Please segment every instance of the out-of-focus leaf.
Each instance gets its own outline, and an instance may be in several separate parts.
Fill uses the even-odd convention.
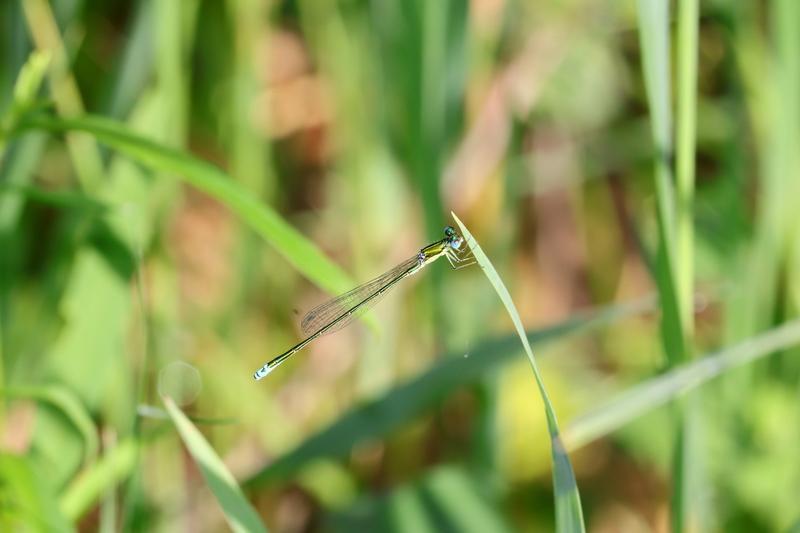
[[[120,442],[113,448],[105,452],[101,458],[73,480],[60,497],[59,508],[63,514],[72,520],[77,520],[95,504],[106,491],[130,475],[135,465],[139,444],[131,438]]]
[[[117,275],[121,280],[126,281],[131,279],[136,269],[136,259],[126,243],[115,231],[110,225],[103,220],[97,220],[92,226],[91,230],[88,236],[89,242],[102,256],[105,260],[107,264]]]
[[[50,53],[46,51],[35,51],[30,56],[18,75],[14,88],[14,93],[11,108],[7,113],[5,118],[6,126],[13,122],[28,110],[34,106],[41,85],[51,59]]]
[[[60,512],[55,502],[55,498],[46,482],[47,477],[32,464],[29,458],[5,454],[0,454],[0,530],[7,531],[42,532],[42,533],[75,531],[74,529]]]
[[[29,118],[22,127],[29,128],[39,128],[54,131],[83,131],[91,134],[99,141],[154,169],[176,175],[225,204],[271,244],[285,259],[310,280],[326,291],[334,293],[343,292],[352,288],[353,283],[343,270],[328,259],[316,246],[239,184],[215,166],[180,151],[161,145],[135,134],[121,124],[98,117],[88,116],[72,119],[38,116]]]
[[[17,196],[33,201],[53,206],[99,213],[104,211],[108,208],[104,203],[100,202],[85,194],[77,191],[48,191],[37,187],[20,185],[19,186],[3,184],[0,184],[0,195]]]
[[[571,422],[564,431],[563,437],[568,449],[573,450],[593,440],[609,434],[635,418],[656,408],[689,390],[700,386],[712,379],[737,367],[748,364],[777,351],[800,343],[800,319],[784,324],[769,331],[736,345],[708,355],[689,364],[682,365],[633,387],[610,401]]]
[[[125,343],[127,335],[127,323],[131,310],[131,297],[128,280],[120,277],[109,264],[105,257],[90,249],[84,249],[79,252],[72,270],[69,285],[61,303],[61,312],[66,323],[48,356],[47,372],[50,378],[66,383],[79,394],[91,409],[98,408],[110,384],[110,378],[116,365],[125,365]]]
[[[451,528],[456,531],[481,533],[498,532],[504,532],[509,530],[497,512],[480,492],[478,482],[472,478],[462,469],[449,467],[436,469],[423,483],[423,493],[427,502],[439,510],[447,523],[451,524]],[[438,532],[444,528],[437,527]]]
[[[405,486],[394,490],[388,500],[387,504],[388,508],[387,513],[389,522],[393,531],[405,532],[433,533],[437,530],[427,514],[417,491],[412,486]]]
[[[479,482],[460,466],[444,465],[426,473],[421,479],[398,487],[385,496],[360,499],[349,509],[331,514],[324,528],[331,531],[388,531],[400,533],[430,533],[438,531],[450,531],[484,533],[503,533],[510,530],[498,510],[484,495]]]
[[[388,391],[384,396],[354,408],[328,427],[307,439],[296,448],[259,471],[243,483],[246,487],[257,487],[289,476],[311,460],[323,457],[342,457],[349,453],[354,445],[360,442],[383,437],[396,428],[408,422],[457,389],[481,381],[488,372],[510,361],[519,354],[518,338],[514,335],[495,338],[483,342],[469,351],[469,357],[463,357],[463,353],[444,354],[438,357],[439,363],[423,374]],[[577,316],[551,327],[533,331],[527,334],[531,343],[541,344],[586,331],[653,309],[654,303],[650,300],[634,304],[611,306],[583,316]]]
[[[510,316],[530,362],[544,405],[551,442],[556,515],[556,529],[560,532],[572,532],[585,530],[579,492],[571,463],[562,442],[555,413],[547,393],[521,320],[509,293],[492,264],[468,230],[453,212],[452,214],[473,254],[500,298]]]
[[[196,428],[170,398],[164,398],[165,405],[184,443],[200,469],[209,487],[214,494],[222,509],[230,527],[237,532],[253,532],[266,531],[258,515],[247,500],[232,475],[210,445]]]
[[[28,398],[47,403],[53,406],[64,414],[82,436],[84,443],[84,455],[87,460],[95,456],[99,446],[95,425],[86,409],[79,399],[66,387],[51,384],[47,385],[26,387],[0,388],[0,396],[15,398]]]
[[[134,107],[138,99],[140,99],[144,88],[152,76],[154,56],[153,49],[155,41],[153,36],[154,30],[153,18],[154,6],[149,2],[141,2],[136,4],[136,13],[131,27],[128,31],[128,36],[121,61],[114,63],[115,70],[112,83],[113,88],[109,93],[109,99],[105,107],[109,116],[120,119],[124,118]]]

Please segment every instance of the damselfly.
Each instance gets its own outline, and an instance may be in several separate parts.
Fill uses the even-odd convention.
[[[346,293],[316,307],[307,313],[302,320],[301,328],[306,338],[285,352],[277,356],[254,373],[254,379],[259,380],[265,377],[284,361],[314,340],[324,335],[338,331],[353,322],[354,319],[381,299],[384,294],[401,280],[414,274],[441,257],[445,257],[453,269],[459,269],[473,264],[474,260],[470,254],[468,246],[464,246],[464,240],[451,226],[444,228],[444,238],[421,249],[416,255],[380,276]]]

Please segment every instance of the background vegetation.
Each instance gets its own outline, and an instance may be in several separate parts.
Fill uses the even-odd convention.
[[[580,508],[565,518],[558,506],[566,479],[549,473],[569,470],[561,445],[569,452],[588,531],[783,531],[800,527],[800,352],[800,238],[796,212],[800,186],[800,4],[792,0],[661,0],[528,2],[521,0],[188,0],[182,1],[10,0],[0,7],[0,530],[98,530],[453,531],[580,530]],[[452,272],[443,261],[401,287],[361,323],[317,341],[262,382],[252,382],[252,371],[298,340],[300,316],[317,303],[402,261],[439,236],[452,210],[463,219],[508,286],[535,353],[562,431],[552,450],[541,395],[503,306],[479,267]]]

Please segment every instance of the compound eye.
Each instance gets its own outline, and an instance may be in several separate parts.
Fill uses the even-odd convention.
[[[455,234],[455,230],[451,226],[448,226],[444,229],[444,233],[446,237],[450,238],[454,236]]]
[[[464,241],[462,237],[458,237],[458,238],[452,240],[450,244],[452,248],[458,250],[462,245]]]

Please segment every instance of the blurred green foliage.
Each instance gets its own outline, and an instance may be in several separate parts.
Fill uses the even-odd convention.
[[[297,341],[299,316],[326,297],[393,266],[439,236],[452,210],[464,220],[499,271],[526,327],[576,475],[587,529],[594,531],[785,531],[800,522],[798,310],[800,306],[800,234],[795,205],[800,193],[800,8],[795,0],[723,0],[660,2],[476,0],[250,0],[116,3],[97,0],[12,0],[0,3],[0,503],[0,531],[197,530],[252,529],[256,515],[275,531],[541,531],[557,526],[547,423],[536,386],[502,307],[478,267],[451,272],[443,261],[387,297],[367,321],[315,342],[263,382],[252,382],[252,370]]]

